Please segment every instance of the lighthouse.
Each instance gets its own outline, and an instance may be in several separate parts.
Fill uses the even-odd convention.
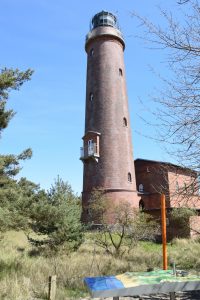
[[[124,201],[128,202],[134,207],[139,208],[139,199],[136,188],[135,173],[130,123],[126,85],[124,58],[125,41],[119,29],[117,19],[115,15],[106,11],[99,12],[92,18],[90,30],[86,37],[85,46],[85,50],[87,54],[87,69],[86,92],[85,117],[85,130],[83,138],[83,147],[81,147],[81,159],[83,163],[83,180],[82,203],[83,210],[82,214],[82,218],[85,223],[92,221],[92,217],[89,210],[89,205],[91,194],[94,189],[99,189],[104,192],[111,203],[118,204]]]

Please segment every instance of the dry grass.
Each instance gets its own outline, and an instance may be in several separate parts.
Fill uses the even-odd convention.
[[[173,243],[172,247],[169,248],[169,251],[170,259],[176,263],[178,269],[186,269],[190,270],[191,269],[200,272],[200,244],[198,241],[185,239],[175,239]]]
[[[127,271],[141,271],[145,270],[149,267],[162,268],[162,256],[161,245],[142,242],[121,260],[107,255],[104,251],[94,246],[91,235],[87,237],[86,241],[77,252],[68,255],[63,252],[53,256],[38,255],[37,251],[32,250],[23,232],[9,232],[0,243],[0,299],[24,300],[39,297],[37,298],[46,299],[48,284],[48,276],[56,273],[58,278],[57,287],[57,300],[72,299],[78,299],[85,295],[86,292],[82,281],[84,277],[105,274],[118,274]],[[200,266],[200,260],[199,256],[200,250],[200,244],[186,240],[176,240],[173,245],[168,247],[170,259],[174,259],[181,268],[194,268],[198,269]]]

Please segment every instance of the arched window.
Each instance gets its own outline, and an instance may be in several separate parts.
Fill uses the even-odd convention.
[[[142,199],[139,201],[139,209],[143,211],[145,207],[144,202]]]
[[[123,76],[123,72],[121,68],[119,68],[119,76]]]
[[[93,101],[94,97],[93,93],[90,93],[90,94],[89,98],[91,102]]]
[[[89,52],[91,57],[92,56],[94,55],[94,49],[93,48],[89,50],[91,51]]]
[[[143,184],[139,184],[139,192],[143,192],[144,191],[144,187]]]
[[[128,174],[128,182],[132,182],[132,177],[130,171]]]
[[[123,121],[123,126],[127,127],[127,120],[124,116]]]

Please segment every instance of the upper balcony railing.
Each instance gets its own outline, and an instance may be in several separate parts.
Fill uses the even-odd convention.
[[[96,148],[98,148],[96,143],[94,143],[90,145],[85,147],[81,147],[80,150],[80,159],[87,159],[91,157],[99,157],[98,149]]]

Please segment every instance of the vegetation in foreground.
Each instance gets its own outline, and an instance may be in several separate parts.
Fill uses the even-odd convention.
[[[85,241],[76,252],[72,252],[68,254],[62,250],[53,254],[46,252],[42,252],[30,246],[25,234],[21,232],[10,231],[5,233],[0,242],[0,299],[24,300],[34,298],[47,299],[48,283],[48,276],[56,274],[58,279],[57,286],[57,300],[68,299],[78,299],[88,295],[83,284],[83,278],[87,276],[118,274],[128,271],[144,271],[151,267],[156,268],[162,268],[162,252],[161,245],[150,242],[141,242],[122,258],[117,258],[107,254],[105,250],[95,245],[93,241],[94,233],[86,233]],[[173,243],[168,245],[169,261],[175,261],[179,269],[192,269],[200,272],[200,260],[199,256],[200,248],[200,243],[189,240],[175,240]]]

